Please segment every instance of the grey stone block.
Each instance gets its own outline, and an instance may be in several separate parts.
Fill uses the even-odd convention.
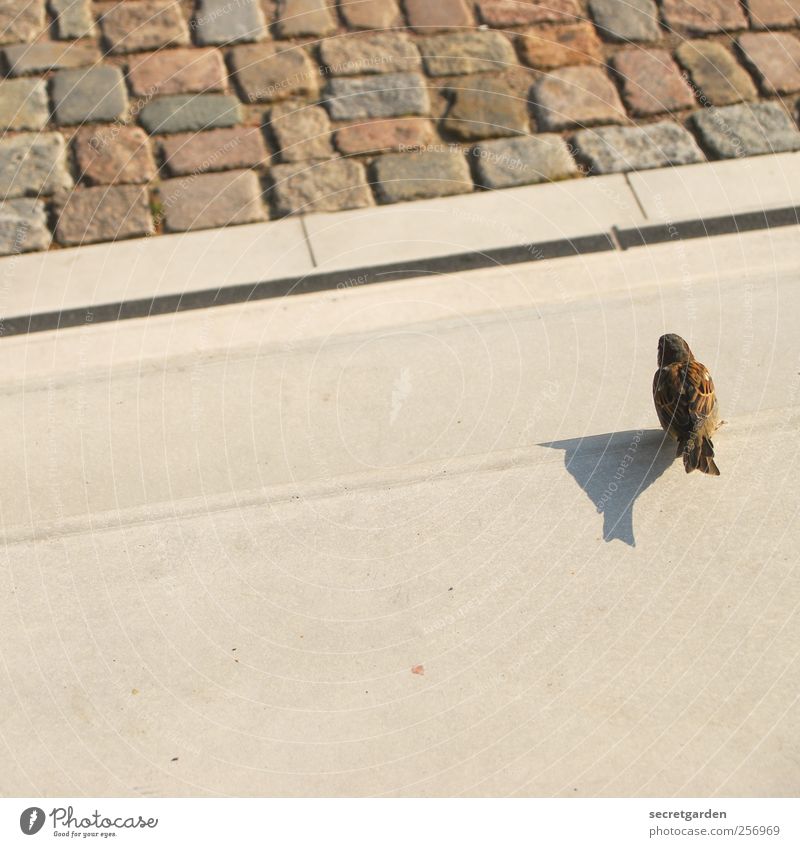
[[[270,127],[280,150],[282,162],[294,162],[332,158],[334,153],[331,143],[331,125],[326,111],[318,106],[299,107],[287,104],[273,107],[270,114]]]
[[[61,189],[69,189],[72,185],[72,180],[66,167],[65,156],[65,141],[59,133],[24,133],[0,140],[0,195],[7,198],[26,196],[50,195]]]
[[[530,127],[527,101],[514,92],[504,81],[491,77],[463,77],[455,84],[453,102],[443,123],[446,130],[463,140],[480,140],[528,133]]]
[[[45,26],[45,7],[44,0],[1,0],[0,5],[0,44],[11,44],[31,41],[36,38]]]
[[[350,76],[366,74],[380,74],[392,72],[412,72],[421,70],[421,57],[416,45],[405,34],[389,33],[376,33],[365,35],[325,39],[320,46],[320,57],[329,74],[333,76]]]
[[[377,194],[383,202],[392,203],[424,198],[438,197],[468,193],[474,188],[466,158],[458,151],[432,151],[434,152],[389,154],[377,158],[373,164],[373,175]]]
[[[141,123],[151,134],[196,131],[218,127],[231,127],[240,121],[241,106],[238,100],[230,95],[216,94],[207,95],[176,95],[159,98],[148,103],[142,110],[140,116]]]
[[[489,31],[476,31],[435,36],[420,41],[420,46],[427,73],[432,76],[449,76],[490,72],[502,72],[510,66],[517,64],[516,55],[510,41],[501,33]]]
[[[193,175],[163,181],[160,189],[166,230],[172,232],[199,230],[262,221],[266,219],[266,213],[261,198],[261,189],[257,175],[251,170],[235,170],[222,173]]]
[[[658,9],[654,0],[590,0],[590,10],[602,37],[616,41],[625,41],[645,42],[658,40],[662,34],[659,19]]]
[[[704,156],[691,134],[680,125],[667,121],[638,127],[607,127],[594,130],[583,130],[575,134],[573,141],[581,157],[587,161],[593,173],[606,174],[688,164],[704,161]]]
[[[45,81],[38,79],[14,79],[10,80],[0,80],[0,131],[11,130],[40,130],[46,125],[49,115],[49,109]]]
[[[355,120],[367,118],[378,118],[399,117],[413,115],[424,116],[430,113],[430,100],[423,78],[417,74],[385,74],[366,78],[351,79],[347,78],[336,78],[329,81],[327,107],[333,120]]]
[[[566,143],[560,136],[551,133],[533,136],[521,137],[484,142],[474,148],[473,153],[477,161],[477,169],[481,184],[485,187],[495,189],[559,180],[575,176],[579,171]]]
[[[737,61],[732,52],[723,45],[712,41],[694,40],[683,42],[677,49],[675,54],[678,60],[690,74],[702,106],[726,106],[746,100],[756,100],[758,90],[749,75]]]
[[[197,43],[204,45],[219,45],[263,40],[267,35],[266,21],[257,0],[237,0],[233,3],[229,0],[200,0],[190,27],[196,32]]]
[[[55,231],[56,240],[62,245],[73,246],[151,235],[155,231],[146,187],[127,186],[106,186],[77,189],[55,203],[58,215]]]
[[[52,236],[47,226],[47,217],[44,202],[31,198],[20,198],[0,202],[0,256],[8,256],[30,251],[45,250],[49,248]]]
[[[91,6],[91,0],[48,0],[48,5],[53,16],[56,34],[58,39],[75,39],[84,38],[90,35],[94,27],[94,19]]]
[[[283,164],[274,166],[271,172],[274,182],[270,195],[279,214],[287,214],[315,212],[326,212],[365,207],[373,204],[373,198],[366,180],[364,168],[360,163],[347,159],[335,159],[314,164]]]
[[[84,69],[65,70],[57,71],[51,82],[51,92],[55,119],[58,124],[70,125],[88,122],[109,122],[122,118],[127,108],[127,96],[121,72],[116,66],[100,65]]]
[[[104,9],[100,22],[105,42],[111,53],[133,53],[159,49],[171,45],[188,45],[190,41],[188,28],[180,4],[171,0],[135,0],[135,2],[117,2]],[[239,0],[231,0],[232,6]]]
[[[792,119],[777,103],[758,103],[706,109],[693,114],[690,119],[706,147],[715,155],[721,158],[738,158],[746,156],[800,150],[800,132]]]
[[[535,108],[539,127],[548,131],[558,131],[597,124],[622,123],[628,119],[615,85],[602,69],[589,66],[574,66],[559,68],[540,78],[531,87],[530,98]]]
[[[256,45],[242,45],[231,50],[228,58],[243,100],[249,103],[281,100],[293,97],[316,97],[319,89],[319,72],[303,48],[282,42],[272,42]]]
[[[6,47],[3,51],[4,59],[10,76],[15,77],[30,74],[40,74],[48,71],[88,66],[94,64],[100,57],[98,49],[94,45],[79,43],[63,44],[55,42],[38,42],[31,44],[22,44]]]
[[[281,38],[292,38],[304,36],[321,36],[328,35],[335,31],[336,25],[331,8],[326,0],[280,0],[277,11],[276,25]]]

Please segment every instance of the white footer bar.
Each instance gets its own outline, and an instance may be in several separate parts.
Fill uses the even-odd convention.
[[[0,799],[0,844],[11,845],[93,840],[116,844],[156,845],[330,845],[398,847],[456,846],[463,847],[566,845],[637,847],[644,845],[797,845],[800,841],[800,800],[794,799],[343,799],[22,799]]]

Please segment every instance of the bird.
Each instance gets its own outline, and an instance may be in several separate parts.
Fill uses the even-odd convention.
[[[653,380],[653,397],[659,420],[664,430],[678,442],[677,456],[682,457],[686,473],[698,470],[708,475],[719,476],[720,472],[714,460],[714,447],[711,437],[720,425],[717,396],[712,378],[707,368],[695,358],[686,341],[677,334],[670,333],[661,336],[658,343],[658,367]]]

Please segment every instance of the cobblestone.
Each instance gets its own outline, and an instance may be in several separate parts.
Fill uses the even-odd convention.
[[[335,133],[335,143],[338,150],[345,155],[359,155],[378,152],[387,152],[410,148],[421,147],[430,143],[434,136],[433,126],[429,120],[422,118],[401,118],[397,119],[378,120],[341,128]]]
[[[73,138],[72,144],[80,179],[90,185],[127,184],[147,183],[156,177],[156,166],[148,144],[148,137],[141,128],[125,126],[82,127]]]
[[[613,84],[602,70],[593,67],[579,66],[559,69],[534,84],[531,91],[531,100],[534,105],[538,122],[541,128],[547,131],[559,131],[575,127],[606,123],[619,123],[626,120],[625,111]]]
[[[645,116],[689,108],[694,105],[695,100],[693,92],[668,52],[664,50],[643,50],[639,47],[619,52],[614,56],[613,64],[621,79],[623,98],[632,115]]]
[[[602,0],[590,0],[590,10],[602,37],[612,41],[631,42],[650,42],[660,39],[662,32],[659,22],[658,9],[654,0]]]
[[[169,0],[136,0],[136,2],[123,2],[102,8],[101,27],[107,46],[111,53],[127,53],[151,50],[172,45],[187,45],[189,41],[188,29],[178,4]]]
[[[345,121],[367,118],[396,117],[419,115],[428,115],[430,111],[430,102],[428,92],[422,77],[416,74],[385,74],[383,75],[356,79],[344,78],[335,78],[329,81],[326,104],[332,119]]]
[[[0,44],[10,44],[31,41],[36,38],[45,27],[45,7],[44,0],[4,0],[0,6]]]
[[[777,94],[782,95],[800,91],[800,40],[788,33],[748,33],[739,37],[739,45],[748,63],[758,78],[763,92],[769,95]]]
[[[336,25],[331,9],[325,0],[280,0],[278,7],[277,28],[281,38],[291,38],[301,36],[314,36],[318,37],[328,35],[335,31]]]
[[[680,34],[699,35],[744,29],[747,27],[747,21],[739,3],[731,0],[662,0],[662,13],[668,26]]]
[[[794,0],[749,0],[746,4],[751,25],[755,29],[761,30],[776,27],[787,27],[800,25],[800,5]]]
[[[38,42],[28,45],[22,44],[5,47],[3,51],[4,61],[11,77],[43,73],[52,70],[81,67],[92,65],[101,58],[99,51],[94,45],[78,43],[65,44],[46,42]]]
[[[415,30],[426,33],[456,29],[472,25],[474,21],[468,6],[463,0],[437,0],[433,2],[429,0],[403,0],[409,24]]]
[[[271,196],[277,212],[283,215],[298,213],[325,212],[366,207],[374,204],[362,164],[349,159],[334,159],[327,162],[275,165],[271,172],[274,183]]]
[[[800,132],[792,119],[779,104],[771,103],[757,103],[729,106],[716,109],[707,109],[693,114],[692,122],[705,146],[718,158],[738,158],[747,156],[800,150]]]
[[[57,38],[62,39],[77,39],[84,38],[90,35],[94,27],[94,18],[92,12],[91,0],[49,0],[49,6],[54,18],[54,26]]]
[[[166,230],[172,232],[199,230],[238,224],[254,223],[265,220],[267,215],[261,199],[262,191],[256,174],[248,170],[237,170],[221,173],[193,175],[165,180],[160,187],[161,212]]]
[[[704,161],[704,157],[693,136],[680,125],[670,122],[661,122],[638,127],[606,127],[582,130],[575,134],[573,142],[580,156],[590,167],[592,173],[604,174],[689,164]]]
[[[14,255],[30,251],[46,250],[51,244],[51,235],[47,225],[47,218],[45,205],[42,201],[30,198],[19,198],[10,200],[0,201],[0,256]]]
[[[22,79],[0,80],[0,132],[8,130],[42,130],[48,121],[49,111],[46,86],[44,80],[24,78]]]
[[[496,140],[482,143],[472,151],[476,159],[480,184],[485,188],[496,189],[559,180],[577,175],[578,169],[566,143],[560,136],[552,134]]]
[[[73,190],[59,206],[55,234],[56,240],[65,247],[148,235],[153,233],[153,222],[146,189],[138,186],[103,186]]]
[[[388,154],[377,158],[372,167],[377,195],[382,202],[393,203],[425,198],[448,196],[473,192],[474,187],[466,159],[459,151]]]
[[[344,76],[379,73],[420,71],[421,67],[420,53],[415,44],[406,35],[393,33],[376,33],[366,35],[331,38],[323,41],[320,47],[320,55],[327,73],[336,76]]]
[[[72,186],[72,180],[66,166],[64,138],[58,133],[24,133],[0,139],[0,196],[7,198],[19,197],[27,195],[40,196],[47,196]]]
[[[395,0],[339,0],[340,11],[347,26],[353,29],[385,29],[400,21],[400,12]]]
[[[191,24],[195,32],[198,45],[225,45],[241,42],[260,41],[268,36],[266,22],[262,10],[257,0],[200,0]]]
[[[464,140],[476,140],[527,133],[529,128],[528,102],[510,90],[505,82],[491,78],[473,77],[464,77],[455,89],[453,103],[444,122],[444,128],[457,137]]]
[[[561,66],[595,64],[602,60],[601,45],[593,27],[587,23],[579,23],[543,27],[527,31],[520,36],[520,49],[523,59],[532,67],[544,69],[556,68]]]
[[[270,128],[277,142],[282,162],[293,162],[329,159],[335,154],[331,144],[331,126],[327,113],[322,107],[314,106],[298,107],[294,105],[284,104],[273,107],[270,114]]]
[[[478,0],[477,6],[481,21],[490,26],[501,28],[551,22],[573,22],[580,17],[580,8],[574,0],[549,0],[545,3],[528,4],[519,0]]]
[[[140,114],[141,123],[151,134],[196,131],[218,127],[232,126],[240,121],[241,108],[238,100],[229,95],[216,94],[204,95],[173,95],[156,99],[145,105]]]
[[[131,90],[134,95],[146,97],[171,94],[223,91],[225,87],[227,76],[220,52],[213,49],[196,49],[178,48],[140,55],[131,59],[128,71],[128,77]]]
[[[676,51],[676,57],[689,74],[700,96],[700,100],[703,105],[711,105],[722,106],[755,99],[757,95],[756,87],[748,74],[736,60],[733,54],[724,45],[714,42],[696,40],[683,42]]]
[[[575,176],[574,150],[556,136],[598,126],[607,127],[582,137],[587,151],[594,141],[594,173],[697,160],[699,148],[712,159],[797,149],[800,117],[800,0],[330,0],[0,0],[0,178],[14,199],[42,194],[49,215],[75,180],[86,204],[88,188],[144,186],[157,198],[160,180],[253,170],[244,182],[269,180],[268,202],[259,195],[260,211],[332,210],[406,199],[474,189],[465,167],[491,189]],[[406,185],[387,179],[372,192],[365,175],[385,175],[391,168],[408,169]],[[437,166],[453,171],[443,178],[430,169]]]
[[[432,76],[451,76],[487,72],[500,71],[517,64],[515,52],[509,40],[500,33],[477,31],[434,36],[420,41],[426,72]]]
[[[111,122],[122,118],[127,108],[127,97],[122,75],[118,68],[110,65],[99,65],[84,69],[60,70],[52,77],[51,92],[55,122],[64,125],[71,125],[89,122]]]
[[[297,96],[316,96],[319,89],[319,74],[304,50],[284,43],[271,43],[235,48],[230,55],[230,61],[242,98],[247,102],[271,102]]]
[[[257,127],[249,128],[225,128],[196,133],[184,133],[167,136],[160,141],[160,149],[165,168],[171,176],[181,176],[190,174],[256,167],[264,163],[269,156],[261,129]]]

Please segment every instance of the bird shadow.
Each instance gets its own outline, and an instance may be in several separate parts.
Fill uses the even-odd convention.
[[[633,506],[638,497],[663,474],[676,458],[675,443],[661,430],[630,430],[544,443],[539,446],[563,450],[566,469],[593,503],[597,512],[603,514],[603,539],[607,542],[617,539],[632,547],[636,546],[633,524]]]

